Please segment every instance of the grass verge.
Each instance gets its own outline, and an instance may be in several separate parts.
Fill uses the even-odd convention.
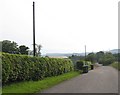
[[[37,81],[27,81],[18,83],[10,84],[12,85],[3,86],[3,87],[2,91],[3,95],[7,94],[8,95],[10,93],[14,93],[12,94],[17,93],[19,94],[20,92],[22,95],[25,94],[25,95],[28,94],[26,95],[31,94],[38,92],[42,92],[41,91],[57,84],[63,81],[67,80],[76,76],[80,74],[81,73],[77,72],[73,71],[75,72],[70,72],[57,76],[45,78],[45,79]]]
[[[119,62],[115,62],[110,65],[111,66],[119,70],[120,72],[120,65],[117,64],[120,64]]]

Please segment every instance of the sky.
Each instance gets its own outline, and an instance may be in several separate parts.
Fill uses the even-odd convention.
[[[36,40],[36,44],[41,44],[42,48],[41,52],[42,54],[51,53],[79,53],[84,52],[84,47],[86,44],[87,50],[87,52],[91,52],[104,51],[118,48],[118,0],[34,0],[35,4],[35,22]],[[1,11],[0,20],[0,41],[3,40],[7,40],[14,41],[18,43],[18,45],[24,45],[28,46],[32,51],[33,47],[33,8],[33,0],[0,0],[0,13]]]

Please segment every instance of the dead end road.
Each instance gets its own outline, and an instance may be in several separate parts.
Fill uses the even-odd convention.
[[[43,91],[40,93],[118,93],[118,71],[115,69],[109,66],[101,66],[97,68],[93,70],[92,70],[87,73],[80,75],[67,81],[65,81],[55,86],[53,86],[53,87]]]

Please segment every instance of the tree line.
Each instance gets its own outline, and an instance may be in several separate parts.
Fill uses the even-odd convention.
[[[28,46],[24,45],[20,45],[20,47],[16,42],[7,40],[2,40],[4,41],[0,41],[0,44],[2,44],[2,52],[13,54],[21,54],[28,55],[29,50],[30,51]],[[41,56],[41,52],[40,51],[42,46],[41,45],[37,45],[36,43],[36,47],[35,52],[36,56]],[[31,54],[33,54],[33,51],[31,51]]]
[[[72,59],[73,63],[76,64],[77,60],[82,60],[91,61],[93,63],[97,63],[105,65],[109,65],[114,62],[116,61],[120,62],[120,53],[114,54],[110,53],[112,52],[106,52],[100,51],[96,53],[92,52],[90,53],[86,56],[86,60],[84,56],[79,56],[73,55],[68,58]]]

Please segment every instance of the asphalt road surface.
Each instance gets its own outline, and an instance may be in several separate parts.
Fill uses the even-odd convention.
[[[115,69],[111,67],[107,66],[102,66],[100,67],[99,67],[93,70],[89,71],[89,73],[83,74],[69,80],[63,82],[53,87],[46,90],[42,91],[42,93],[118,93],[118,71]]]

